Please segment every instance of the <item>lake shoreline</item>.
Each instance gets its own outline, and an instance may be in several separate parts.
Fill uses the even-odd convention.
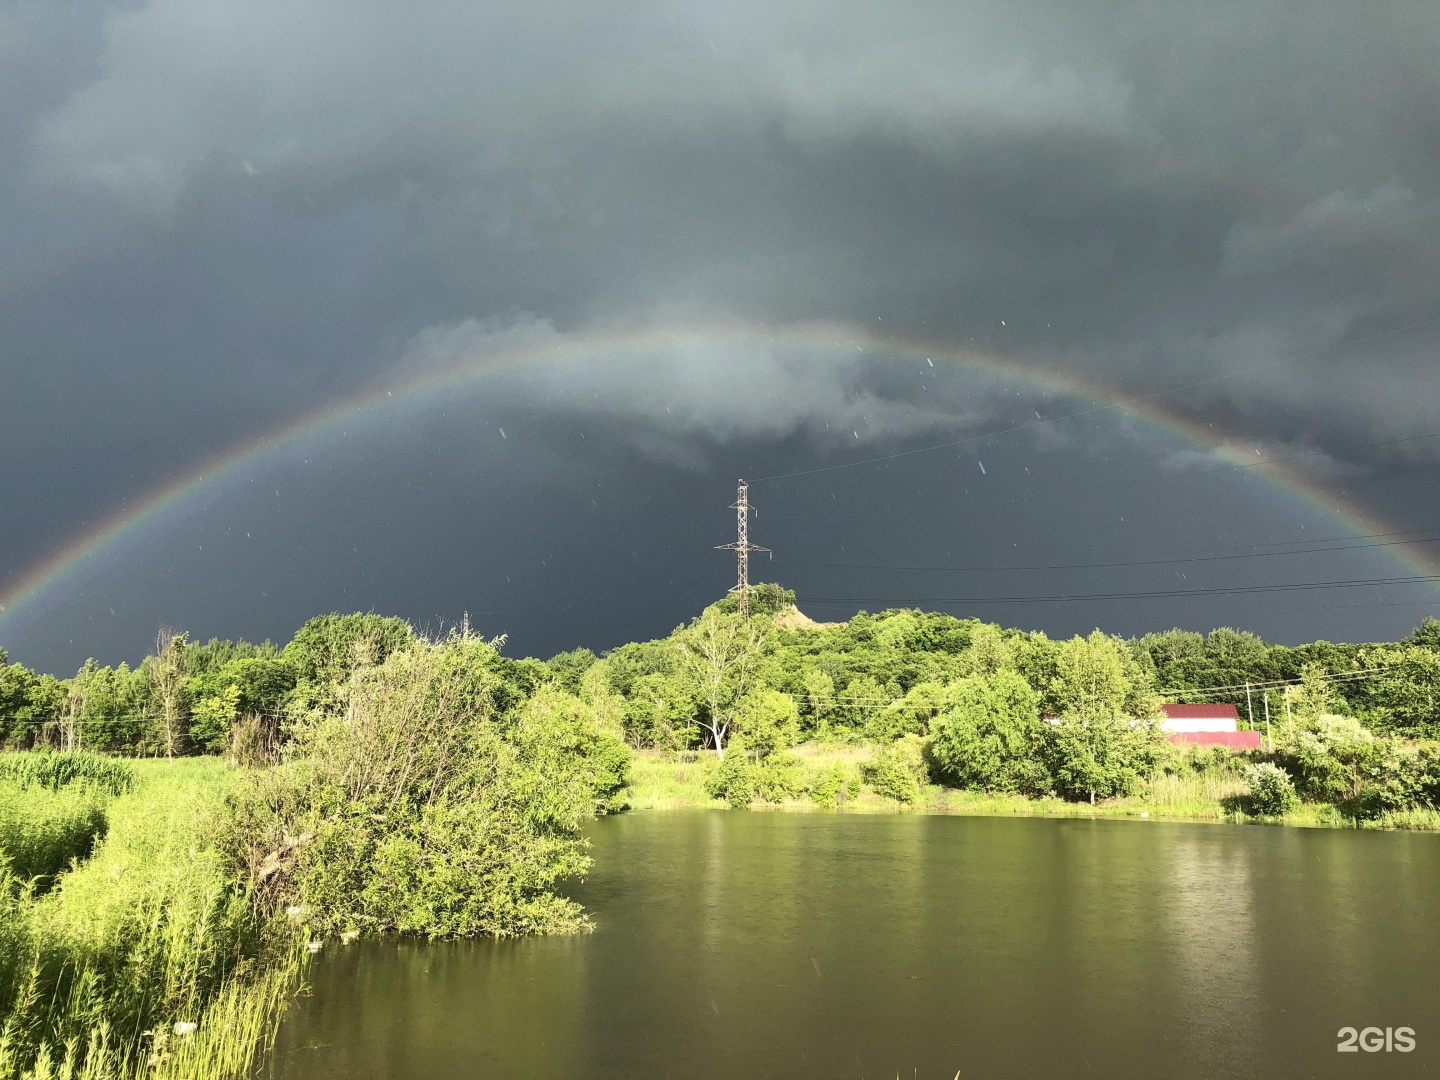
[[[907,804],[874,793],[860,780],[860,762],[870,754],[869,748],[851,746],[831,747],[803,745],[792,750],[811,766],[838,763],[852,772],[851,795],[830,807],[805,796],[772,802],[757,799],[745,808],[734,808],[724,800],[710,797],[703,788],[706,757],[692,752],[678,755],[659,751],[636,751],[626,792],[627,812],[699,809],[747,809],[753,812],[915,815],[1133,820],[1418,832],[1440,832],[1440,813],[1405,813],[1370,821],[1356,821],[1329,804],[1306,803],[1282,817],[1258,817],[1226,809],[1220,799],[1241,792],[1239,782],[1209,784],[1216,796],[1208,799],[1197,792],[1179,802],[1163,802],[1136,797],[1101,801],[1094,805],[1049,798],[990,795],[932,784],[922,788],[918,801]]]

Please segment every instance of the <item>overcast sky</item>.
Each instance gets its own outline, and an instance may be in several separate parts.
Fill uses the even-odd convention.
[[[1375,516],[1365,525],[1333,519],[1187,444],[1109,412],[871,465],[756,485],[756,539],[778,550],[761,574],[794,585],[822,617],[909,599],[1059,633],[1237,623],[1285,640],[1397,636],[1437,608],[1429,583],[1094,601],[1073,596],[1414,576],[1393,555],[1436,551],[1440,527],[1440,331],[1440,7],[1432,3],[566,3],[10,2],[0,17],[0,593],[93,525],[210,459],[334,400],[523,341],[545,347],[667,326],[671,342],[501,373],[375,419],[340,438],[268,458],[229,489],[178,512],[0,621],[0,642],[17,658],[65,673],[86,657],[137,660],[160,622],[202,634],[286,637],[312,611],[374,608],[437,624],[471,610],[525,653],[663,634],[725,588],[734,478],[803,471],[974,436],[1084,407],[1024,383],[927,368],[891,349],[714,342],[686,327],[844,323],[876,336],[920,337],[1108,387],[1276,458]],[[1244,558],[1246,546],[1400,530],[1404,546]]]

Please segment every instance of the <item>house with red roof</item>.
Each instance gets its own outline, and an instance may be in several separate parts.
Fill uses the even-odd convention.
[[[1164,704],[1159,707],[1163,715],[1162,726],[1172,743],[1195,743],[1205,745],[1224,745],[1234,750],[1245,749],[1259,749],[1261,745],[1259,732],[1238,730],[1239,716],[1235,706],[1227,704]]]

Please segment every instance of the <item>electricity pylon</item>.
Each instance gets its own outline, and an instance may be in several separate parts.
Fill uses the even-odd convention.
[[[737,511],[737,540],[733,543],[715,546],[717,550],[734,550],[737,555],[737,585],[729,591],[737,594],[739,609],[745,622],[749,620],[749,590],[748,556],[751,551],[768,552],[772,549],[750,543],[748,539],[748,518],[752,508],[748,502],[748,484],[741,478],[738,482],[738,501],[731,507]]]

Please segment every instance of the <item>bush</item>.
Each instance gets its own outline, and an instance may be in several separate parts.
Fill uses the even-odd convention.
[[[0,857],[8,865],[17,885],[37,879],[40,887],[45,888],[75,860],[88,858],[96,842],[105,834],[108,793],[86,783],[69,784],[58,790],[4,782],[0,787]]]
[[[710,765],[705,775],[703,783],[704,789],[711,798],[722,799],[735,808],[747,808],[756,795],[759,769],[749,760],[742,740],[737,737],[731,740],[723,759]]]
[[[1385,740],[1378,739],[1353,718],[1326,714],[1315,717],[1286,743],[1285,756],[1295,767],[1298,790],[1306,797],[1316,801],[1339,803],[1359,796],[1369,774],[1381,765],[1390,748]]]
[[[904,803],[917,802],[927,777],[921,741],[914,737],[907,737],[879,750],[873,758],[862,766],[862,772],[865,780],[877,794]]]
[[[1246,766],[1243,772],[1244,777],[1249,786],[1249,806],[1252,813],[1265,816],[1282,816],[1296,809],[1300,802],[1290,775],[1284,770],[1272,763],[1265,762]]]
[[[789,753],[781,752],[772,754],[761,762],[755,771],[755,788],[760,798],[768,802],[780,802],[788,798],[798,798],[807,790],[804,764],[799,758]]]
[[[828,766],[819,768],[810,780],[808,785],[812,801],[823,807],[835,807],[842,804],[846,800],[848,793],[846,770],[841,763],[835,762]]]
[[[84,781],[113,795],[128,793],[135,784],[135,772],[126,762],[83,751],[31,751],[0,754],[0,782],[38,786],[54,790],[79,781]]]
[[[504,668],[494,648],[477,638],[462,635],[440,644],[419,642],[376,665],[359,665],[335,692],[336,705],[316,710],[296,725],[289,762],[251,779],[237,794],[234,831],[227,846],[253,884],[264,907],[300,906],[320,933],[397,931],[434,937],[572,931],[587,925],[578,903],[553,892],[562,879],[583,874],[590,862],[578,829],[593,813],[616,806],[630,759],[616,736],[597,730],[584,702],[555,688],[543,688],[522,708],[502,711],[496,701],[509,692],[497,672]]]

